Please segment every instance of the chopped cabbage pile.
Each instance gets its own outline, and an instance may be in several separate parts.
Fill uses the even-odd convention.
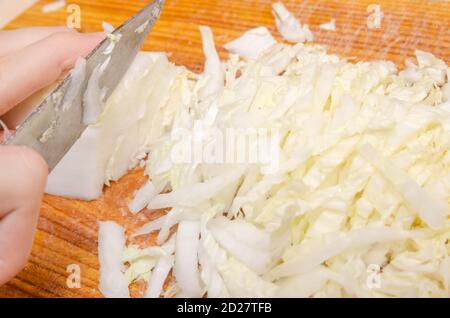
[[[210,28],[200,27],[206,61],[203,74],[196,74],[169,62],[163,53],[140,54],[123,81],[108,101],[98,123],[90,126],[52,175],[48,187],[49,192],[84,199],[100,197],[103,185],[119,178],[146,157],[145,172],[149,179],[130,204],[130,217],[146,209],[168,209],[167,214],[145,225],[132,235],[137,236],[158,232],[157,247],[140,248],[130,244],[119,254],[125,243],[124,232],[110,222],[100,222],[99,254],[101,265],[101,290],[106,297],[129,296],[127,284],[140,279],[148,282],[147,297],[450,297],[450,68],[441,60],[426,52],[416,51],[417,62],[407,61],[405,70],[399,71],[392,62],[382,61],[352,63],[326,52],[322,46],[302,44],[304,37],[286,39],[298,43],[291,45],[276,42],[265,27],[251,30],[224,47],[233,52],[225,62],[219,59]],[[222,131],[276,131],[276,143],[262,160],[221,160]],[[285,8],[274,6],[278,22],[289,21],[283,32],[301,26]],[[207,157],[186,156],[183,151],[200,142]],[[253,153],[257,142],[250,139],[238,149]],[[176,279],[165,291],[163,286],[170,274]]]

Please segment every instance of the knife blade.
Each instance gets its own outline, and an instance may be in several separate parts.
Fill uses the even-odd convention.
[[[30,147],[40,153],[46,161],[51,172],[88,126],[84,119],[84,96],[90,79],[94,76],[97,69],[101,67],[102,71],[98,83],[99,88],[102,93],[102,103],[108,99],[127,71],[159,16],[165,0],[156,0],[145,7],[116,30],[93,50],[86,58],[86,68],[83,83],[72,83],[72,77],[70,73],[56,88],[17,129],[15,133],[4,142],[5,145],[22,145]],[[64,98],[71,85],[76,85],[78,92],[68,101]],[[111,45],[115,46],[111,52]]]

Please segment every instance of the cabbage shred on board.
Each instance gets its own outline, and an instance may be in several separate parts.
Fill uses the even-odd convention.
[[[196,74],[169,62],[163,53],[144,53],[139,55],[127,75],[108,101],[97,123],[89,127],[50,177],[48,192],[84,199],[99,198],[103,184],[118,179],[147,156],[145,172],[149,179],[130,204],[130,217],[145,207],[151,209],[168,208],[168,214],[145,225],[132,235],[144,235],[158,230],[158,246],[143,249],[133,245],[126,246],[120,258],[110,242],[124,244],[123,232],[110,223],[100,222],[101,285],[104,296],[129,296],[127,284],[140,279],[150,282],[145,297],[346,297],[351,296],[372,297],[450,297],[450,68],[441,60],[426,52],[416,51],[417,62],[408,61],[404,70],[398,71],[393,63],[385,61],[350,63],[326,52],[322,46],[277,43],[265,27],[251,30],[226,46],[232,53],[227,61],[220,61],[215,48],[211,29],[201,26],[206,61],[204,74]],[[240,128],[275,130],[279,137],[272,154],[277,156],[276,166],[266,162],[222,163],[214,145],[220,143],[220,135],[209,132]],[[184,142],[199,139],[210,149],[213,160],[180,160],[179,151]],[[176,281],[166,291],[162,286],[171,272]],[[81,157],[85,159],[79,171],[75,168]],[[244,149],[251,150],[256,144],[249,142]],[[177,231],[171,235],[170,229],[177,225]],[[107,248],[113,249],[109,258]]]

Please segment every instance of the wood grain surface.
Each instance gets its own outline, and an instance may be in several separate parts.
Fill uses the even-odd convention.
[[[101,297],[98,289],[97,220],[114,220],[126,226],[128,231],[157,216],[149,211],[131,218],[126,206],[133,194],[145,181],[141,170],[136,169],[104,191],[103,197],[99,201],[85,202],[49,196],[44,196],[39,225],[30,261],[22,272],[8,284],[0,288],[0,297]],[[416,48],[429,51],[450,63],[450,0],[419,1],[415,0],[355,0],[351,1],[323,0],[284,0],[285,5],[304,23],[308,23],[315,35],[315,42],[327,45],[330,51],[354,60],[389,59],[402,66],[405,59],[412,56]],[[221,48],[224,43],[236,37],[249,28],[262,25],[267,26],[278,37],[271,12],[271,0],[167,0],[163,14],[143,49],[169,52],[172,61],[198,71],[202,69],[203,59],[198,25],[208,25],[212,27],[221,56],[226,58],[226,52]],[[81,31],[86,32],[101,31],[101,21],[107,21],[117,26],[149,2],[145,0],[122,1],[116,0],[78,0],[67,2],[79,4],[81,11]],[[10,29],[29,26],[48,25],[65,25],[68,13],[63,10],[46,14],[41,11],[43,5],[52,1],[40,1],[9,25]],[[380,3],[384,16],[380,29],[368,30],[366,25],[367,7],[371,3]],[[78,264],[81,269],[81,289],[68,289],[66,282],[69,274],[66,270],[69,264]],[[337,30],[332,32],[319,29],[320,24],[328,21],[336,18]],[[145,237],[138,243],[145,245],[154,243],[154,237]],[[140,289],[138,285],[132,294],[139,296]]]

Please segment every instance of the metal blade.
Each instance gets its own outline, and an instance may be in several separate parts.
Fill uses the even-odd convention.
[[[47,162],[51,172],[80,136],[87,126],[83,122],[83,97],[94,69],[101,65],[106,65],[99,81],[99,87],[104,94],[104,101],[110,96],[130,66],[155,22],[159,17],[164,1],[160,0],[155,0],[120,27],[113,32],[114,35],[120,36],[120,40],[114,45],[114,49],[111,54],[105,54],[105,51],[111,43],[111,39],[105,39],[87,58],[85,79],[73,100],[69,102],[70,107],[62,107],[66,93],[72,81],[71,75],[67,76],[63,81],[36,109],[4,144],[9,145],[23,145],[31,147],[42,155]]]

